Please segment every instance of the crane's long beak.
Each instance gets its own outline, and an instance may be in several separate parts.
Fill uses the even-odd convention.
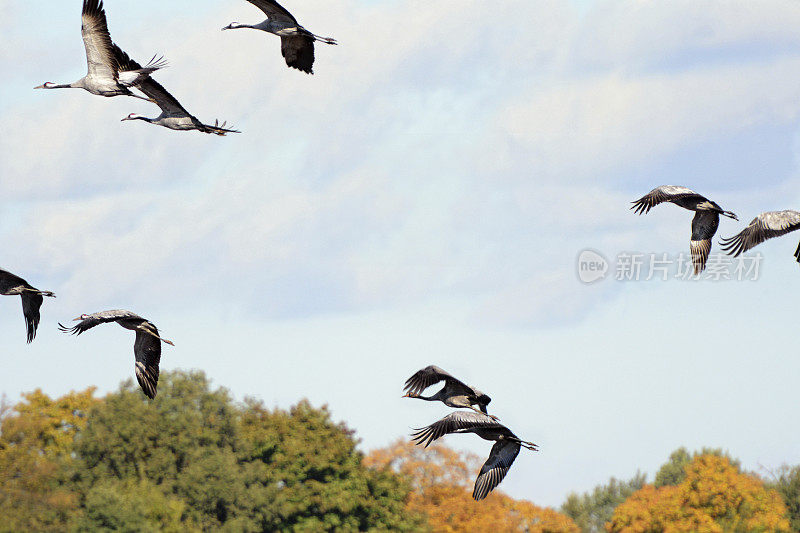
[[[407,393],[403,395],[402,398],[407,398],[405,397],[412,398],[414,397],[411,393]]]
[[[43,85],[38,86],[34,87],[34,89],[43,89],[46,87]]]
[[[76,317],[78,318],[74,318],[73,321],[80,321],[83,319],[80,317]]]
[[[221,31],[230,30],[228,29],[233,29],[233,24],[235,24],[238,22],[232,22],[227,26],[222,28]]]

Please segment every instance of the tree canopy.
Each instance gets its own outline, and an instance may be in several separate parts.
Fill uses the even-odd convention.
[[[647,485],[633,494],[615,510],[611,520],[606,526],[608,532],[640,533],[705,531],[710,532],[788,532],[790,527],[785,505],[777,491],[767,489],[759,478],[743,473],[726,458],[719,455],[708,454],[696,456],[685,468],[685,478],[677,485],[664,485],[658,488],[652,485]]]
[[[425,527],[425,516],[409,513],[405,506],[410,488],[401,477],[365,467],[351,429],[333,422],[326,408],[315,408],[303,400],[289,410],[269,409],[254,401],[236,404],[225,389],[211,390],[207,377],[199,372],[163,372],[160,382],[160,394],[155,401],[146,400],[129,379],[119,390],[98,401],[90,390],[53,401],[37,390],[3,417],[0,445],[0,511],[6,519],[1,527],[9,531],[77,529],[135,531],[415,531]]]

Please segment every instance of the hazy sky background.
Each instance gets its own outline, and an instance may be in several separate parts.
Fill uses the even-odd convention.
[[[687,185],[740,215],[740,223],[723,218],[718,236],[732,236],[760,211],[799,208],[800,4],[794,1],[511,1],[486,4],[483,0],[285,1],[306,28],[339,39],[339,47],[318,45],[314,77],[285,67],[276,37],[250,30],[220,32],[230,21],[260,23],[263,14],[245,1],[105,2],[113,40],[139,61],[164,53],[171,65],[155,77],[202,121],[227,120],[244,133],[222,138],[119,120],[131,112],[157,116],[156,107],[131,98],[103,99],[79,90],[33,91],[43,81],[72,82],[85,74],[79,0],[43,4],[0,1],[0,74],[0,238],[3,266],[59,297],[45,302],[37,340],[26,346],[19,299],[0,298],[1,390],[12,400],[37,387],[54,396],[96,384],[103,394],[133,375],[132,334],[118,327],[100,327],[76,339],[59,333],[55,323],[104,309],[128,308],[154,321],[177,346],[163,349],[162,369],[199,368],[241,400],[246,394],[285,408],[306,396],[357,430],[365,451],[385,444],[447,413],[443,405],[400,399],[405,378],[432,362],[491,394],[493,411],[521,437],[539,443],[541,452],[521,454],[501,489],[543,505],[559,505],[567,493],[643,470],[652,474],[675,447],[724,446],[749,469],[799,462],[797,301],[800,269],[792,256],[800,233],[767,242],[758,282],[578,282],[575,257],[586,247],[612,258],[622,251],[687,253],[691,213],[667,204],[640,218],[628,210],[629,203],[659,184]],[[471,436],[450,436],[447,444],[487,455],[491,444]]]

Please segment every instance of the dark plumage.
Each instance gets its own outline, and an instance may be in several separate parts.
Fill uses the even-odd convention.
[[[136,314],[125,310],[113,310],[95,313],[90,315],[85,314],[73,320],[80,322],[72,328],[68,328],[59,323],[60,330],[66,332],[78,335],[100,324],[111,322],[116,322],[122,327],[136,332],[134,348],[135,360],[135,375],[145,395],[152,399],[156,397],[161,353],[161,341],[174,346],[171,341],[161,338],[155,325]]]
[[[800,212],[790,210],[762,213],[752,220],[746,228],[733,237],[726,239],[721,239],[722,249],[736,257],[769,239],[787,234],[800,228]],[[794,254],[796,259],[800,263],[800,244]]]
[[[0,294],[10,296],[19,295],[22,301],[23,313],[26,324],[27,336],[27,342],[30,343],[34,340],[40,319],[40,308],[43,302],[43,296],[55,297],[55,294],[49,291],[41,291],[32,286],[25,280],[7,271],[0,269]]]
[[[473,433],[486,440],[495,441],[488,459],[481,468],[475,483],[473,494],[474,500],[482,500],[503,480],[518,454],[521,447],[535,451],[539,450],[537,445],[531,442],[521,440],[505,426],[481,413],[460,411],[456,411],[429,426],[415,430],[412,436],[416,443],[427,447],[430,443],[447,434],[460,433]]]
[[[268,16],[267,20],[255,25],[240,24],[235,22],[223,28],[223,30],[247,28],[257,29],[277,35],[281,38],[281,52],[286,62],[287,66],[300,70],[309,74],[313,74],[314,54],[314,42],[318,41],[333,45],[337,44],[335,39],[328,37],[323,37],[314,34],[300,25],[293,15],[274,0],[247,0],[252,4],[257,7]]]
[[[402,397],[416,398],[428,401],[440,401],[449,407],[460,408],[467,408],[487,414],[486,406],[491,402],[491,398],[479,390],[460,381],[442,369],[433,364],[418,371],[405,382],[404,389],[407,393]],[[445,380],[445,386],[438,392],[432,396],[427,397],[420,395],[426,388]],[[472,406],[478,404],[479,410]]]
[[[704,270],[711,249],[712,239],[718,228],[720,214],[738,221],[738,216],[731,212],[723,210],[719,205],[703,196],[685,187],[679,186],[668,185],[655,188],[649,193],[633,203],[632,209],[638,214],[647,214],[653,206],[666,202],[670,202],[689,210],[696,211],[692,223],[692,229],[690,245],[694,269],[696,275]]]
[[[157,104],[161,110],[161,114],[154,119],[131,113],[121,121],[132,120],[141,120],[153,124],[162,126],[172,130],[185,131],[196,130],[204,133],[224,136],[228,133],[240,133],[239,131],[225,128],[226,123],[219,124],[216,120],[214,126],[203,123],[184,108],[177,99],[173,96],[161,85],[154,79],[149,77],[137,86],[153,102]],[[137,71],[141,66],[121,50],[115,47],[116,58],[122,71]]]

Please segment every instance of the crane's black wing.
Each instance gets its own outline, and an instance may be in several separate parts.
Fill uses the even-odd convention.
[[[638,214],[643,214],[648,213],[651,208],[663,202],[673,202],[677,200],[688,198],[695,198],[699,201],[709,201],[705,197],[683,186],[665,185],[654,189],[641,198],[633,202],[631,208]]]
[[[426,447],[431,443],[446,434],[480,428],[493,429],[499,429],[510,432],[506,427],[486,415],[472,411],[455,411],[428,426],[423,428],[417,428],[412,435],[413,440],[418,444],[422,444]]]
[[[43,296],[37,292],[26,291],[21,294],[23,313],[25,319],[27,332],[27,342],[30,343],[34,340],[40,320],[40,309],[43,302]]]
[[[473,498],[477,501],[484,499],[505,477],[520,451],[521,447],[518,442],[507,440],[500,440],[495,443],[492,448],[489,457],[482,467],[476,480],[473,493]]]
[[[736,257],[769,239],[787,234],[800,228],[800,212],[789,210],[784,211],[764,212],[755,217],[746,228],[731,238],[721,239],[722,249],[728,253]]]
[[[281,50],[282,54],[285,59],[287,66],[300,70],[309,74],[313,74],[313,64],[315,59],[314,52],[314,37],[309,35],[299,34],[301,35],[281,36]]]
[[[690,243],[690,247],[693,263],[695,276],[701,273],[705,268],[712,244],[712,239],[718,229],[719,223],[719,214],[713,211],[700,210],[696,212],[692,222],[692,233]]]
[[[20,287],[32,288],[28,282],[22,278],[5,270],[0,269],[0,294],[4,294],[9,290],[13,288]]]
[[[120,320],[134,320],[146,322],[146,320],[132,312],[125,310],[111,310],[95,313],[88,316],[73,327],[69,328],[59,323],[59,328],[62,332],[66,332],[78,335],[100,324],[111,322],[116,322]]]
[[[180,103],[177,99],[173,96],[161,85],[151,77],[148,77],[138,85],[138,89],[142,91],[147,96],[153,100],[165,114],[172,116],[188,116],[194,118]]]
[[[473,388],[467,385],[439,367],[434,365],[430,365],[418,371],[405,382],[404,389],[411,394],[418,395],[422,393],[425,389],[442,381],[446,381],[449,386],[455,391],[468,395],[483,394]]]
[[[136,329],[136,337],[134,346],[135,362],[135,374],[138,382],[145,395],[151,399],[154,399],[157,393],[157,386],[159,375],[159,367],[161,355],[161,340],[155,337],[160,334],[155,325],[147,321],[142,324],[140,329]],[[146,328],[154,334],[151,334],[141,328]]]
[[[159,69],[167,66],[166,60],[162,57],[153,56],[146,66],[142,67],[139,63],[134,60],[118,46],[112,43],[112,50],[119,69],[119,80],[123,85],[130,86],[137,86],[152,73]]]
[[[118,80],[118,66],[114,57],[112,41],[108,29],[102,0],[84,0],[82,10],[82,35],[85,47],[89,76]]]
[[[273,0],[246,0],[264,12],[269,19],[297,25],[299,24],[293,15],[279,4]]]

